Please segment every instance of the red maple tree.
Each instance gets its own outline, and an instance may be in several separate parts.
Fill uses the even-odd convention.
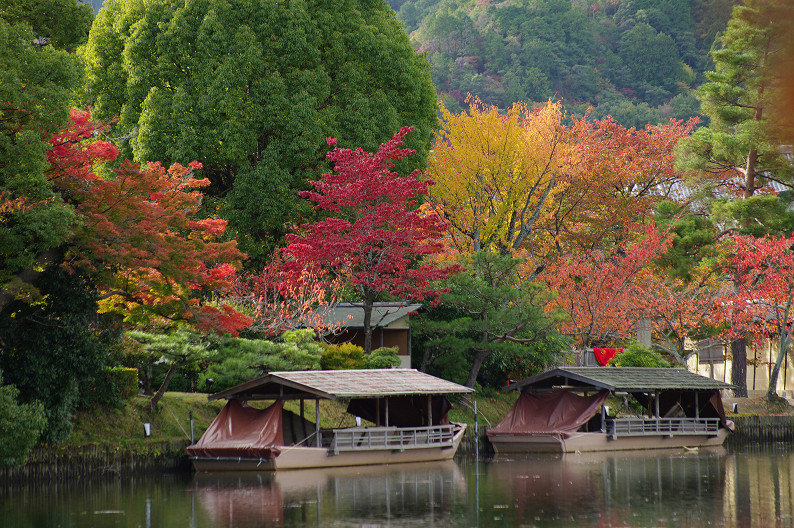
[[[200,206],[202,195],[197,189],[209,184],[208,180],[194,178],[193,173],[202,166],[194,161],[188,168],[177,163],[167,169],[158,163],[139,164],[125,160],[115,169],[109,169],[109,163],[116,159],[118,151],[112,143],[97,138],[107,128],[91,120],[91,112],[72,110],[70,125],[51,140],[49,179],[66,201],[74,205],[81,221],[69,248],[64,265],[68,268],[80,266],[95,272],[100,281],[101,310],[122,312],[128,322],[158,323],[186,322],[200,329],[235,334],[252,320],[230,306],[207,303],[204,299],[215,290],[227,288],[244,256],[233,241],[220,242],[227,221],[219,219],[193,219]]]
[[[686,350],[687,339],[700,330],[713,323],[714,303],[719,290],[719,283],[704,281],[691,281],[687,282],[677,279],[672,279],[659,273],[647,273],[637,287],[633,305],[650,323],[656,346],[661,348],[681,365],[686,367],[686,360],[695,352]]]
[[[326,334],[332,333],[339,328],[339,322],[333,321],[331,315],[341,293],[341,285],[330,284],[321,277],[312,276],[307,269],[302,274],[295,276],[291,270],[286,272],[283,269],[285,263],[282,252],[277,251],[269,263],[258,273],[246,273],[238,275],[226,293],[236,304],[250,307],[254,320],[249,330],[273,336],[279,335],[286,331],[302,328],[312,328],[319,333]]]
[[[364,309],[365,350],[371,353],[372,345],[371,315],[374,304],[383,293],[421,301],[426,298],[437,299],[439,292],[432,287],[432,282],[447,276],[457,267],[443,267],[422,261],[423,257],[439,253],[444,249],[439,240],[446,230],[442,217],[421,207],[431,181],[420,181],[418,170],[404,177],[391,170],[395,162],[413,154],[413,150],[399,148],[412,127],[404,127],[373,154],[360,149],[353,150],[336,147],[336,140],[328,137],[328,144],[335,147],[326,157],[334,164],[335,173],[323,174],[323,180],[309,182],[315,190],[302,192],[301,196],[315,203],[315,209],[328,212],[331,216],[318,222],[303,225],[304,234],[291,234],[287,236],[289,244],[283,251],[287,261],[282,269],[285,279],[295,282],[308,275],[327,285],[340,281],[350,285],[357,293]]]
[[[765,236],[759,239],[748,235],[734,237],[735,246],[733,255],[729,259],[729,267],[733,273],[733,288],[718,300],[717,307],[722,321],[728,323],[727,336],[732,339],[741,338],[750,333],[758,343],[765,338],[777,341],[778,354],[770,375],[767,399],[775,399],[780,368],[792,341],[792,325],[794,321],[794,252],[794,236],[788,237]]]

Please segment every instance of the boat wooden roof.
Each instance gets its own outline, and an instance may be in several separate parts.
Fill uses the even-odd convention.
[[[574,389],[604,389],[614,392],[648,392],[672,390],[682,390],[709,391],[733,388],[733,385],[678,368],[612,367],[561,367],[510,385],[508,389],[535,392],[546,392],[563,388]]]
[[[374,398],[392,396],[452,394],[472,393],[473,389],[412,369],[370,369],[366,370],[292,371],[272,372],[264,376],[208,396],[210,400],[223,399],[261,400],[282,399],[333,399]]]

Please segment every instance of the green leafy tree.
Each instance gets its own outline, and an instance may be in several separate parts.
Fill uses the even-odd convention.
[[[339,344],[332,344],[326,345],[322,355],[320,363],[323,370],[352,369],[360,369],[366,367],[366,361],[364,348],[350,343],[341,343]]]
[[[672,364],[663,357],[659,352],[647,348],[637,343],[633,343],[610,360],[609,366],[620,367],[642,367],[665,368],[672,367]]]
[[[19,391],[12,385],[3,385],[2,372],[0,370],[0,467],[20,465],[24,463],[44,428],[46,421],[43,405],[39,402],[18,403]]]
[[[394,368],[400,366],[401,362],[398,356],[399,347],[381,347],[374,350],[366,358],[366,368],[371,369]]]
[[[309,1],[198,0],[189,2],[119,0],[108,2],[95,20],[84,54],[87,70],[87,102],[93,105],[98,119],[119,118],[117,129],[128,136],[122,154],[137,160],[159,160],[163,163],[200,161],[211,184],[205,210],[225,217],[242,250],[251,256],[251,266],[261,266],[282,235],[306,219],[310,208],[296,196],[309,179],[327,170],[325,137],[334,136],[342,144],[373,150],[403,126],[413,126],[416,130],[406,144],[419,153],[405,164],[408,170],[425,165],[432,131],[437,122],[434,91],[426,61],[414,52],[399,22],[386,3],[371,0]]]
[[[668,35],[657,31],[649,25],[641,22],[621,35],[618,50],[627,70],[631,72],[630,87],[644,95],[646,101],[652,104],[658,104],[669,98],[679,74],[680,66],[680,60],[674,40]]]
[[[466,364],[469,368],[465,381],[466,386],[473,387],[485,361],[493,356],[516,357],[528,357],[537,369],[549,364],[563,348],[564,341],[556,330],[553,321],[546,317],[539,299],[541,295],[539,286],[521,278],[522,260],[488,251],[481,251],[473,254],[466,271],[453,276],[444,283],[449,291],[441,296],[442,304],[466,316],[455,319],[456,334],[466,341]],[[557,346],[546,347],[551,341]]]
[[[150,403],[151,407],[155,408],[167,389],[171,380],[178,369],[193,361],[208,358],[210,354],[210,346],[205,337],[192,332],[178,331],[167,334],[155,334],[135,330],[127,332],[127,337],[139,342],[147,353],[151,355],[153,360],[166,362],[169,366],[163,381],[157,391],[151,398]]]
[[[20,207],[0,211],[0,310],[16,296],[36,296],[36,290],[32,285],[40,270],[58,259],[58,247],[68,235],[74,220],[73,212],[51,188],[46,176],[48,139],[67,122],[72,91],[80,84],[81,72],[78,58],[67,51],[81,43],[88,31],[93,17],[90,6],[78,4],[76,0],[1,0],[0,5],[0,130],[0,192],[2,202],[16,202]]]
[[[80,2],[76,0],[0,0],[0,17],[12,24],[24,23],[32,29],[37,40],[37,45],[43,46],[48,45],[71,52],[86,41],[94,16],[93,10],[90,4]]]
[[[324,349],[323,344],[316,341],[314,332],[311,328],[284,332],[279,340],[246,339],[242,338],[222,338],[214,347],[213,361],[201,378],[201,386],[214,391],[228,388],[274,371],[305,370],[317,370],[321,368],[321,360]],[[208,378],[213,380],[211,388],[208,384]]]
[[[42,297],[39,303],[29,303],[24,299],[13,300],[0,314],[0,360],[6,380],[19,389],[21,402],[28,403],[37,400],[43,403],[48,422],[41,438],[48,442],[59,442],[67,439],[71,431],[73,412],[83,404],[95,403],[92,397],[94,387],[104,379],[106,367],[111,366],[113,359],[109,351],[118,338],[117,322],[106,314],[98,314],[96,288],[90,276],[78,270],[70,274],[55,265],[43,270],[37,285]]]

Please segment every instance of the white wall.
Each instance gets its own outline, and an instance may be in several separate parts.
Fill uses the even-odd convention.
[[[746,380],[747,388],[750,393],[766,393],[768,389],[770,374],[777,356],[777,346],[769,341],[756,347],[747,346],[747,360],[753,363],[747,365],[747,375]],[[699,374],[731,383],[731,358],[723,362],[716,362],[712,365],[707,363],[697,363],[693,356],[688,364],[689,370],[696,370]],[[780,369],[777,386],[777,393],[789,398],[794,397],[794,362],[789,351]],[[725,350],[729,352],[729,346]]]

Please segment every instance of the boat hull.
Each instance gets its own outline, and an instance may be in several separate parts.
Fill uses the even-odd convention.
[[[496,453],[516,453],[533,452],[566,453],[612,451],[707,447],[719,446],[723,444],[728,432],[724,429],[720,429],[715,436],[703,435],[659,435],[625,436],[612,439],[605,433],[596,432],[584,433],[577,432],[567,436],[556,434],[501,434],[488,437]]]
[[[466,430],[466,425],[462,423],[455,433],[451,446],[435,447],[431,445],[408,449],[380,449],[353,451],[345,451],[335,455],[330,452],[328,448],[320,447],[284,446],[280,454],[274,458],[263,459],[225,457],[190,457],[194,467],[198,472],[217,471],[263,471],[333,467],[344,467],[449,460],[453,458],[461,442]]]

